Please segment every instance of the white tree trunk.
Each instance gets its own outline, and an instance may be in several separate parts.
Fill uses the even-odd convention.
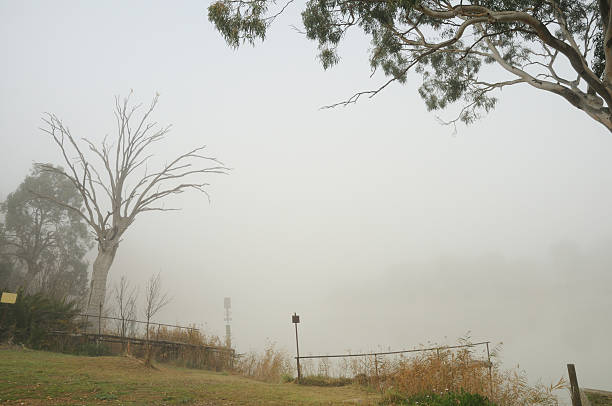
[[[107,280],[108,272],[114,260],[118,245],[114,245],[111,249],[103,249],[99,245],[98,250],[98,254],[93,264],[91,282],[86,314],[88,315],[87,319],[88,323],[87,331],[97,333],[99,328],[99,321],[98,316],[101,309],[103,309],[106,291]]]

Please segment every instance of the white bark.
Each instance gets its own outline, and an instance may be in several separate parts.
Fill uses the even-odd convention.
[[[86,311],[88,323],[87,331],[97,333],[99,328],[99,323],[98,316],[103,308],[106,294],[106,288],[107,276],[114,260],[118,245],[105,249],[99,245],[98,254],[93,264],[89,298]]]
[[[74,207],[60,201],[54,197],[35,193],[37,197],[49,200],[79,215],[91,228],[98,240],[98,254],[93,265],[90,293],[87,308],[89,331],[97,332],[100,309],[104,304],[107,276],[113,262],[121,237],[140,213],[151,211],[166,211],[174,209],[159,205],[164,198],[193,189],[208,195],[205,189],[208,184],[202,181],[201,176],[212,173],[226,173],[227,169],[215,158],[202,155],[203,146],[184,153],[153,173],[148,170],[149,155],[147,149],[150,145],[163,139],[171,127],[160,127],[149,119],[159,99],[157,94],[151,104],[137,120],[135,114],[140,106],[129,107],[129,97],[121,101],[117,97],[115,113],[118,127],[117,141],[109,145],[105,139],[99,147],[84,138],[85,145],[98,161],[96,165],[87,157],[69,130],[57,116],[50,114],[43,120],[49,127],[42,130],[51,136],[63,155],[67,170],[47,164],[38,164],[42,170],[53,172],[69,179],[78,190],[83,200],[83,206]]]

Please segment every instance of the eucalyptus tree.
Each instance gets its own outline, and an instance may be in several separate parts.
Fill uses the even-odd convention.
[[[43,119],[45,126],[41,129],[49,135],[59,149],[66,166],[66,170],[46,164],[39,164],[39,169],[60,175],[72,183],[82,198],[82,208],[67,204],[47,194],[37,193],[38,197],[49,200],[73,212],[85,221],[95,236],[97,243],[97,256],[94,260],[86,314],[96,316],[105,299],[108,274],[123,236],[139,215],[147,212],[177,210],[166,207],[161,203],[168,197],[191,189],[209,196],[205,188],[209,185],[203,179],[206,175],[227,173],[227,169],[216,158],[203,155],[204,146],[197,147],[172,159],[155,170],[150,170],[151,147],[166,137],[172,126],[159,126],[151,117],[160,96],[156,95],[149,106],[143,109],[141,104],[133,105],[129,96],[123,99],[115,97],[115,113],[117,133],[112,143],[105,137],[100,145],[87,138],[77,139],[66,125],[54,114],[47,114]],[[93,317],[92,325],[97,325],[97,319]]]
[[[525,84],[533,88],[556,95],[612,131],[612,14],[609,0],[307,0],[301,15],[306,36],[318,44],[319,58],[324,68],[329,68],[340,61],[338,48],[348,31],[355,29],[363,31],[371,40],[369,61],[373,71],[381,70],[387,77],[380,87],[356,93],[344,100],[326,107],[356,103],[361,97],[373,97],[394,82],[404,83],[411,69],[421,75],[423,81],[418,91],[429,110],[442,109],[455,102],[461,103],[461,112],[452,122],[470,123],[495,107],[497,99],[493,91],[506,87]],[[273,0],[218,0],[208,7],[208,15],[230,46],[236,47],[245,42],[253,44],[259,39],[263,40],[270,25],[294,0],[279,4]],[[489,64],[495,69],[482,69]]]
[[[52,296],[60,297],[68,295],[79,296],[83,294],[87,283],[87,263],[84,258],[91,245],[91,238],[82,219],[72,211],[46,200],[38,199],[36,194],[46,194],[62,204],[77,208],[82,206],[82,198],[72,183],[55,172],[42,171],[36,166],[14,192],[10,193],[0,205],[0,211],[4,214],[5,222],[0,233],[0,255],[13,264],[14,280],[22,279],[20,284],[28,291],[43,291]],[[62,167],[48,166],[62,172]]]

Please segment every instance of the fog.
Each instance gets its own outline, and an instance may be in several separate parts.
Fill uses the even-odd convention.
[[[206,2],[61,2],[0,2],[0,93],[0,201],[16,188],[36,161],[62,164],[60,152],[39,129],[43,112],[56,113],[76,136],[99,142],[114,131],[113,97],[134,91],[133,101],[148,103],[157,91],[162,95],[154,119],[174,126],[167,139],[154,149],[159,166],[192,147],[207,144],[207,151],[233,170],[226,176],[208,176],[210,200],[198,193],[184,193],[166,202],[182,211],[141,215],[124,237],[109,276],[115,282],[122,274],[141,286],[152,273],[161,272],[163,284],[174,300],[159,314],[158,321],[198,325],[210,334],[224,335],[223,297],[231,296],[233,342],[239,352],[262,349],[268,341],[294,352],[293,312],[300,314],[300,350],[312,354],[390,348],[396,351],[429,342],[449,344],[469,332],[474,341],[504,342],[502,358],[508,368],[519,364],[531,378],[551,382],[564,374],[566,364],[575,362],[581,386],[612,390],[611,314],[612,304],[612,139],[606,130],[559,98],[526,87],[504,88],[496,110],[471,126],[454,128],[439,124],[436,115],[452,119],[454,111],[428,113],[416,90],[420,78],[414,74],[405,86],[393,85],[375,97],[346,108],[323,110],[318,108],[383,83],[382,75],[369,76],[366,40],[355,35],[340,49],[341,64],[324,72],[316,58],[316,46],[289,26],[299,22],[299,4],[278,20],[263,44],[230,50],[206,18]]]

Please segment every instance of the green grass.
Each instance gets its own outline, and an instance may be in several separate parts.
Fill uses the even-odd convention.
[[[337,387],[349,385],[353,384],[353,379],[347,378],[330,377],[315,375],[311,376],[306,376],[301,378],[299,384],[304,385],[319,386],[328,387],[333,386]]]
[[[586,395],[592,406],[612,406],[612,395],[610,392],[606,393],[599,393],[595,391],[589,390],[585,390]]]
[[[448,392],[443,394],[427,393],[411,396],[407,398],[397,393],[391,392],[386,394],[381,404],[392,405],[419,406],[453,406],[457,405],[472,406],[495,406],[495,404],[491,402],[486,398],[477,394],[472,394],[462,391],[457,392]]]
[[[348,405],[362,401],[361,405],[375,405],[379,397],[355,386],[335,387],[310,387],[291,383],[275,384],[265,383],[230,374],[174,367],[156,363],[156,369],[145,368],[140,360],[124,357],[86,357],[30,350],[0,348],[0,404],[5,405],[204,405],[208,406],[219,405]]]

